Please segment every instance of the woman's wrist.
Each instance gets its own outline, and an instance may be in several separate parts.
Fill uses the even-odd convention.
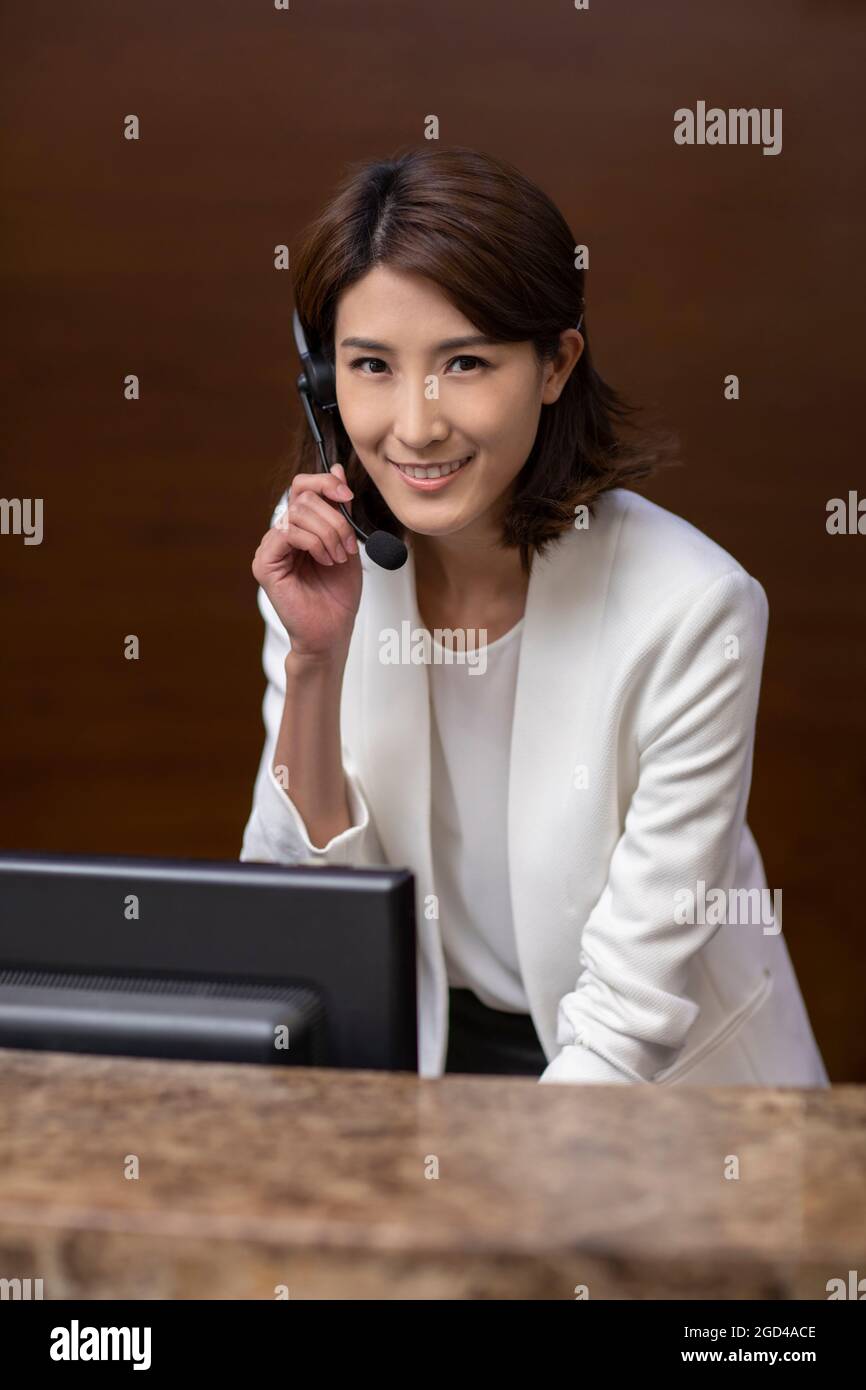
[[[324,676],[342,674],[344,669],[348,652],[348,646],[319,652],[300,652],[293,649],[286,656],[284,664],[287,679],[302,679],[310,675]]]

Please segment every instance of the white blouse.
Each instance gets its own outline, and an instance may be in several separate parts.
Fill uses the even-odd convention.
[[[471,989],[489,1007],[509,1012],[530,1013],[518,961],[511,909],[507,845],[507,817],[510,750],[518,661],[523,620],[486,647],[486,669],[481,674],[467,662],[435,660],[429,664],[431,727],[431,844],[438,911],[449,986]],[[286,791],[285,799],[308,853],[325,853],[353,832],[361,819],[361,808],[348,799],[353,824],[323,847],[312,845],[305,822]],[[431,632],[432,646],[444,650]]]
[[[449,985],[472,989],[484,1004],[503,1011],[530,1013],[520,971],[511,911],[507,846],[507,818],[510,748],[521,632],[523,618],[508,632],[486,647],[486,670],[458,662],[434,661],[429,665],[431,721],[431,842],[435,888]]]

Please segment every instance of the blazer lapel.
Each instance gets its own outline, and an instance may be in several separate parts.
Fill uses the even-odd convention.
[[[581,927],[597,895],[598,865],[590,862],[593,828],[580,826],[581,792],[575,781],[576,768],[584,765],[591,773],[594,749],[587,746],[586,704],[599,669],[597,655],[614,540],[608,523],[610,515],[601,498],[587,529],[569,531],[542,559],[535,557],[530,578],[519,662],[512,733],[508,810],[508,845],[512,912],[518,957],[534,1023],[549,1060],[556,1055],[556,1007],[564,978],[573,988],[578,976]]]
[[[364,599],[358,614],[344,685],[343,716],[350,746],[357,749],[362,778],[388,864],[411,869],[415,875],[418,959],[417,984],[421,1044],[418,1069],[425,1076],[442,1075],[447,1037],[448,986],[438,921],[425,912],[428,895],[435,893],[430,838],[430,726],[429,685],[426,665],[400,659],[395,663],[383,660],[383,647],[390,633],[399,644],[424,626],[417,607],[414,556],[410,545],[408,562],[398,571],[385,571],[362,556],[364,567]]]

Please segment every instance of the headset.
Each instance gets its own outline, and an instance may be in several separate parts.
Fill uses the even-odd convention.
[[[337,409],[335,368],[323,352],[308,345],[296,308],[293,312],[293,329],[296,345],[303,369],[297,379],[297,387],[310,429],[319,453],[323,472],[330,472],[322,436],[315,417],[314,404],[323,410],[329,411]],[[386,570],[397,570],[405,564],[408,557],[407,547],[401,540],[390,533],[379,530],[370,535],[364,532],[351,517],[344,504],[337,502],[339,510],[348,521],[360,539],[365,542],[368,557],[375,563]]]
[[[335,367],[321,349],[309,347],[296,307],[293,311],[293,333],[302,368],[296,384],[311,433],[318,451],[323,471],[329,473],[330,469],[315,414],[314,405],[328,412],[337,408]],[[397,570],[407,562],[408,550],[404,542],[390,533],[379,530],[369,535],[358,526],[342,503],[336,503],[340,511],[366,546],[367,555],[374,563],[387,570]],[[584,316],[582,312],[576,328],[580,329]]]

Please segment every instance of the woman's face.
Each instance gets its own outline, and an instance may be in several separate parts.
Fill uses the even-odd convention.
[[[584,345],[577,330],[564,332],[558,361],[540,366],[530,342],[494,343],[480,339],[476,328],[445,297],[435,282],[378,265],[343,293],[338,302],[335,330],[336,387],[339,412],[355,451],[394,515],[411,531],[435,537],[471,528],[479,537],[496,535],[513,481],[527,459],[535,439],[542,405],[556,400]],[[424,470],[441,464],[462,465],[445,478],[426,473],[421,482],[400,472],[400,464]]]

